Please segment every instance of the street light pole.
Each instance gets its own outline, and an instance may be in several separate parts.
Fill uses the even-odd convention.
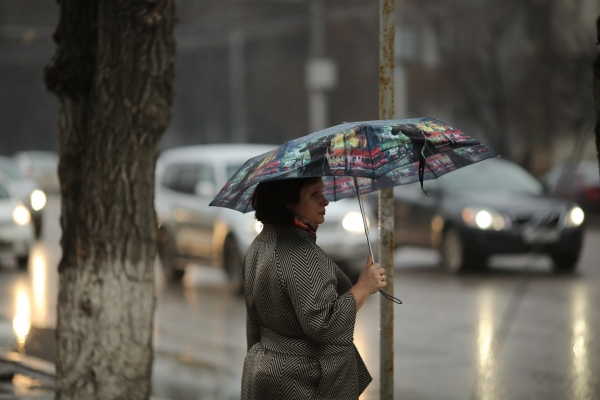
[[[395,28],[395,0],[380,0],[379,71],[379,119],[394,119],[394,50]],[[393,307],[394,303],[383,296],[380,296],[380,399],[390,400],[394,399],[394,369],[393,362],[394,356]],[[393,188],[379,190],[379,213],[378,217],[379,233],[379,262],[385,270],[388,284],[385,290],[390,296],[394,296],[394,264],[393,260],[394,244],[393,234],[394,230],[394,205]]]

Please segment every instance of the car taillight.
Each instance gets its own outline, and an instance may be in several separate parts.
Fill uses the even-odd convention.
[[[585,199],[588,201],[600,201],[600,188],[588,188],[585,192]]]

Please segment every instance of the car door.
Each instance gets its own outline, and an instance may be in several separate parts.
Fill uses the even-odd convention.
[[[210,166],[193,163],[186,163],[170,166],[165,175],[175,174],[176,176],[171,187],[172,193],[171,209],[172,223],[174,230],[174,241],[178,255],[185,258],[194,259],[207,262],[211,260],[213,227],[216,209],[207,207],[214,195],[214,169]]]
[[[422,190],[418,182],[411,184],[398,186],[394,188],[395,207],[395,224],[394,241],[396,246],[409,245],[431,247],[432,239],[432,220],[436,213],[438,201],[438,196],[433,194],[428,198]],[[425,185],[425,189],[437,193],[437,182],[431,181],[427,181]]]

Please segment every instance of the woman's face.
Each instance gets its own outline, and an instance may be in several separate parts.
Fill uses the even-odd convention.
[[[314,184],[310,184],[301,189],[300,196],[300,201],[295,205],[289,206],[289,208],[292,212],[317,224],[322,224],[325,219],[325,208],[329,203],[323,194],[323,188],[324,186],[322,180],[320,180]]]

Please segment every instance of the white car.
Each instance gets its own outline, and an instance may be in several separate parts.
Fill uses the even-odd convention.
[[[29,256],[29,252],[35,239],[35,235],[30,213],[28,209],[20,200],[19,196],[8,179],[0,178],[0,254],[15,256],[20,267],[25,267]]]
[[[56,153],[48,151],[23,151],[15,154],[13,157],[20,169],[24,177],[30,179],[37,181],[43,191],[47,193],[59,193],[59,184],[58,171],[59,157]]]
[[[159,221],[158,242],[158,253],[168,278],[175,281],[182,278],[187,261],[224,268],[231,280],[233,287],[237,289],[241,287],[240,274],[243,257],[251,243],[260,231],[262,225],[255,220],[253,212],[243,214],[237,211],[208,205],[227,181],[249,158],[274,149],[274,145],[225,144],[191,146],[168,150],[161,154],[157,162],[155,207]],[[326,222],[319,227],[317,234],[317,244],[344,268],[351,278],[357,274],[357,267],[365,264],[368,249],[358,201],[353,198],[330,203],[327,209]],[[377,234],[376,229],[370,224],[370,235],[375,249]],[[372,218],[372,209],[365,203],[367,216]]]
[[[39,238],[41,234],[43,210],[46,204],[46,195],[37,182],[33,179],[24,177],[16,162],[12,159],[7,157],[0,157],[0,175],[4,174],[7,179],[11,182],[13,187],[19,196],[24,205],[28,207],[33,222],[36,238]]]

